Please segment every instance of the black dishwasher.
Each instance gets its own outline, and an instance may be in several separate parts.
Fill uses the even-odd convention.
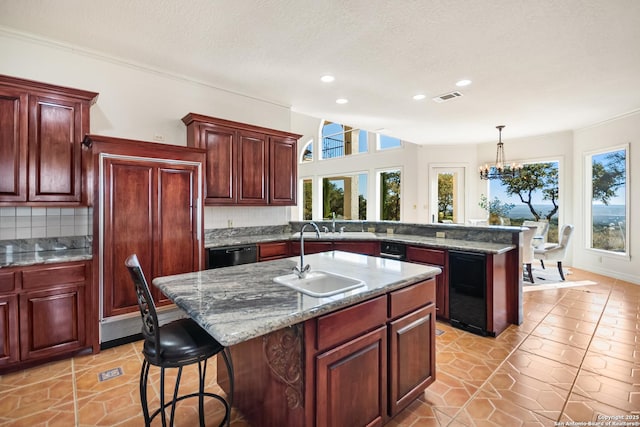
[[[257,245],[239,245],[237,246],[231,246],[216,248],[206,248],[206,268],[211,269],[244,264],[257,262]]]
[[[487,333],[486,267],[486,258],[484,254],[458,251],[449,251],[449,313],[451,325],[486,337]]]

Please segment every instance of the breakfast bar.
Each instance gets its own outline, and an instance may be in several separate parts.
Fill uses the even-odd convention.
[[[277,276],[289,275],[299,258],[290,258],[156,278],[152,283],[223,345],[230,347],[235,371],[233,403],[253,425],[274,426],[367,425],[373,422],[381,426],[417,397],[435,378],[435,277],[442,271],[435,267],[339,251],[332,251],[306,256],[312,271],[321,271],[361,280],[362,286],[325,296],[311,296],[274,281]],[[218,382],[228,393],[228,379],[222,369],[218,369]]]

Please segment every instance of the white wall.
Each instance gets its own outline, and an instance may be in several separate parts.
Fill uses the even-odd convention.
[[[179,145],[186,145],[186,128],[180,119],[191,112],[282,130],[290,131],[290,111],[288,107],[267,102],[225,91],[180,77],[122,62],[116,59],[93,54],[50,42],[24,37],[0,29],[0,74],[7,75],[86,90],[100,92],[97,102],[91,109],[91,133],[133,139]],[[226,227],[229,219],[237,226],[286,223],[290,216],[290,207],[213,208],[208,206],[205,210],[205,228]]]
[[[577,226],[573,242],[573,265],[579,268],[640,284],[640,258],[637,253],[640,246],[640,222],[638,212],[638,202],[640,198],[640,178],[638,174],[640,170],[640,112],[575,131],[573,162],[575,166],[572,177],[575,189],[573,203],[575,207],[574,224]],[[591,225],[585,222],[583,214],[586,204],[590,200],[584,190],[585,155],[593,151],[616,147],[629,143],[629,164],[628,183],[630,192],[629,201],[630,213],[627,223],[630,234],[628,245],[631,257],[609,256],[600,252],[587,249],[588,244],[586,240],[584,230]]]

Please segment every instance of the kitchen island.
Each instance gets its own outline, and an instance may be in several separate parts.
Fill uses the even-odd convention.
[[[338,251],[306,256],[312,270],[322,270],[363,280],[365,286],[326,297],[312,297],[274,282],[272,278],[290,273],[299,258],[288,258],[266,262],[157,278],[152,281],[174,302],[222,344],[230,347],[235,370],[234,404],[254,426],[382,425],[417,397],[435,378],[435,276],[441,272],[440,268]],[[228,391],[224,370],[219,369],[219,383]]]

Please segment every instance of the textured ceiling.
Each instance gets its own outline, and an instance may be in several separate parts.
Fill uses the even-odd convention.
[[[505,124],[504,139],[575,129],[640,109],[640,1],[636,0],[321,0],[250,1],[246,0],[19,0],[0,0],[0,24],[5,30],[23,32],[203,82],[223,89],[288,106],[300,113],[336,121],[369,130],[387,128],[390,134],[415,143],[440,144],[491,141],[496,139],[495,125]],[[430,98],[458,89],[464,96],[439,105]],[[326,73],[335,74],[336,82],[324,84],[318,78]],[[456,80],[470,78],[473,85],[457,89]],[[335,98],[349,98],[348,105],[336,105]],[[411,97],[420,92],[428,98],[417,102]]]

